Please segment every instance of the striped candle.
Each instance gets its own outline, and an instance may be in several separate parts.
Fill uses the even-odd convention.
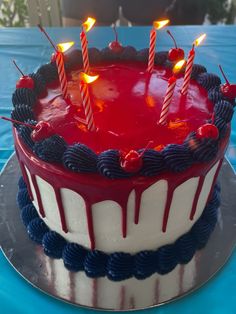
[[[156,37],[157,35],[156,30],[158,30],[160,29],[169,23],[169,20],[162,20],[160,21],[154,21],[153,23],[153,27],[150,32],[149,50],[148,68],[149,69],[147,69],[149,73],[152,73],[154,66],[155,53],[156,43]]]
[[[182,85],[181,93],[182,95],[186,95],[187,94],[190,81],[192,72],[193,65],[195,54],[195,47],[200,45],[201,42],[206,38],[206,34],[204,33],[195,40],[191,49],[188,56],[187,63],[185,71],[183,86]]]
[[[193,65],[195,54],[194,45],[193,47],[190,51],[188,57],[186,67],[184,78],[183,87],[182,85],[181,93],[182,95],[186,95],[188,91],[189,84],[190,82],[191,76]]]
[[[62,93],[64,99],[66,99],[68,97],[67,82],[65,70],[64,63],[64,57],[62,52],[58,51],[57,50],[55,57],[56,57],[56,61],[58,72],[59,79]]]
[[[84,72],[88,74],[89,72],[89,65],[88,48],[88,44],[86,35],[83,29],[82,32],[80,34],[81,45],[82,51],[83,64]]]
[[[148,68],[148,72],[151,73],[152,73],[154,66],[155,51],[156,43],[156,30],[153,28],[150,32],[150,36],[149,51]]]
[[[160,116],[159,123],[159,124],[164,125],[168,124],[167,123],[167,118],[169,110],[169,107],[171,103],[173,96],[177,78],[176,77],[177,74],[185,64],[186,63],[184,59],[179,61],[178,61],[173,68],[173,76],[170,77],[168,81],[168,85],[164,100]]]
[[[170,103],[171,103],[174,91],[176,84],[176,78],[177,77],[173,76],[168,80],[168,85],[166,93],[163,104],[159,121],[159,124],[164,125],[168,124],[167,123],[167,118],[169,110]]]
[[[95,131],[96,129],[94,122],[93,115],[89,93],[87,84],[83,82],[80,82],[79,87],[80,85],[80,92],[84,109],[87,126],[88,130],[91,131]]]

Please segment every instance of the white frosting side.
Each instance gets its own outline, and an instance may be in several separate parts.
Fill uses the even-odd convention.
[[[121,209],[118,203],[108,200],[94,204],[92,210],[96,248],[103,251],[108,252],[120,251],[133,253],[138,251],[155,249],[166,244],[172,243],[179,237],[190,230],[195,221],[199,218],[205,206],[217,167],[219,162],[207,173],[198,201],[196,213],[193,220],[189,219],[190,214],[199,179],[199,177],[191,178],[180,185],[175,189],[172,200],[166,232],[162,232],[162,226],[168,188],[168,184],[166,180],[160,180],[155,183],[144,191],[141,198],[140,216],[138,225],[134,223],[135,191],[131,192],[128,200],[127,225],[127,237],[123,239],[122,232]],[[78,243],[86,247],[90,248],[90,243],[88,232],[85,203],[82,197],[73,191],[63,188],[61,191],[62,200],[65,212],[66,221],[69,233],[62,232],[60,217],[53,188],[50,184],[38,176],[36,177],[43,204],[46,217],[43,219],[49,228],[59,233],[69,241]],[[28,170],[26,168],[34,198],[36,201],[36,196]],[[38,211],[38,204],[35,200],[34,204]]]

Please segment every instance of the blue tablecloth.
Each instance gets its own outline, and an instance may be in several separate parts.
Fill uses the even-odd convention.
[[[15,84],[19,76],[11,61],[15,59],[22,70],[26,73],[34,72],[40,64],[47,63],[53,51],[41,33],[36,28],[24,29],[11,29],[0,29],[0,115],[9,116],[12,109],[11,95],[15,88]],[[236,41],[236,26],[180,26],[170,28],[174,35],[179,46],[184,48],[186,52],[190,49],[191,43],[200,33],[207,32],[207,38],[204,44],[197,49],[195,62],[207,66],[208,72],[219,73],[218,64],[222,65],[230,81],[236,83],[236,63],[235,59]],[[160,308],[148,311],[166,314],[175,313],[199,313],[203,312],[209,314],[236,313],[235,285],[236,281],[236,252],[221,272],[216,275],[209,283],[196,292],[178,301]],[[0,313],[41,313],[42,311],[54,313],[64,313],[87,312],[88,310],[76,308],[51,298],[33,288],[27,283],[14,271],[0,252]],[[124,45],[132,45],[139,49],[149,46],[149,27],[134,27],[132,28],[119,28],[119,40]],[[10,123],[0,120],[0,170],[13,152],[13,143]],[[103,27],[92,29],[88,35],[89,45],[99,48],[105,47],[114,37],[112,28]],[[56,43],[74,40],[79,47],[79,28],[51,28],[48,32]],[[227,152],[227,156],[236,171],[236,116],[234,116],[230,144]],[[167,50],[173,45],[170,39],[162,29],[157,35],[157,50]]]

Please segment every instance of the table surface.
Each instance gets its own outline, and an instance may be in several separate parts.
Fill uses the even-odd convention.
[[[25,74],[35,72],[40,65],[49,61],[52,50],[40,31],[35,28],[22,29],[10,28],[0,30],[0,115],[9,116],[12,109],[11,96],[19,75],[12,63],[14,58]],[[197,48],[195,63],[204,64],[210,72],[219,74],[218,64],[222,65],[230,82],[236,82],[236,63],[235,59],[236,39],[236,26],[175,26],[170,28],[179,46],[184,48],[186,52],[190,49],[192,41],[202,33],[207,32],[207,38],[203,45]],[[151,309],[146,311],[165,314],[176,313],[201,313],[203,308],[209,314],[236,313],[235,287],[236,279],[236,251],[223,269],[212,280],[199,290],[180,300],[157,309]],[[86,309],[80,309],[52,298],[35,289],[22,279],[9,264],[1,252],[0,254],[0,301],[2,313],[41,313],[43,308],[44,312],[59,313],[80,313],[90,311]],[[131,45],[139,49],[148,47],[149,39],[149,27],[138,27],[128,28],[122,27],[118,29],[119,41],[124,45]],[[10,123],[0,120],[0,170],[13,152],[13,142]],[[112,29],[107,27],[96,27],[88,34],[89,46],[104,48],[114,37]],[[56,43],[74,40],[79,47],[79,28],[52,28],[47,31]],[[230,142],[226,155],[234,169],[236,170],[236,115],[232,122],[232,130]],[[157,42],[157,50],[168,50],[173,44],[165,32],[161,29],[158,33]]]

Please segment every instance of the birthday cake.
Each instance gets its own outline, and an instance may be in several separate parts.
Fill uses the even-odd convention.
[[[101,50],[89,48],[90,76],[98,76],[96,81],[87,86],[95,129],[89,129],[80,88],[80,81],[83,62],[81,51],[76,49],[64,55],[67,82],[68,98],[62,96],[55,59],[39,68],[37,72],[21,78],[13,95],[13,111],[15,148],[23,178],[19,182],[18,204],[21,210],[21,216],[31,239],[42,245],[46,254],[53,258],[62,258],[66,268],[71,271],[84,271],[88,277],[106,276],[111,280],[119,281],[133,277],[143,280],[155,273],[164,274],[171,272],[178,264],[187,264],[197,251],[205,246],[216,223],[219,204],[219,189],[216,182],[230,135],[230,123],[233,113],[234,99],[227,87],[222,87],[219,76],[207,72],[204,66],[193,64],[187,96],[181,94],[184,76],[184,69],[175,75],[176,83],[165,124],[159,123],[163,101],[174,64],[168,57],[168,52],[156,52],[152,74],[147,71],[148,49],[137,50],[129,46],[118,50],[108,47]]]

